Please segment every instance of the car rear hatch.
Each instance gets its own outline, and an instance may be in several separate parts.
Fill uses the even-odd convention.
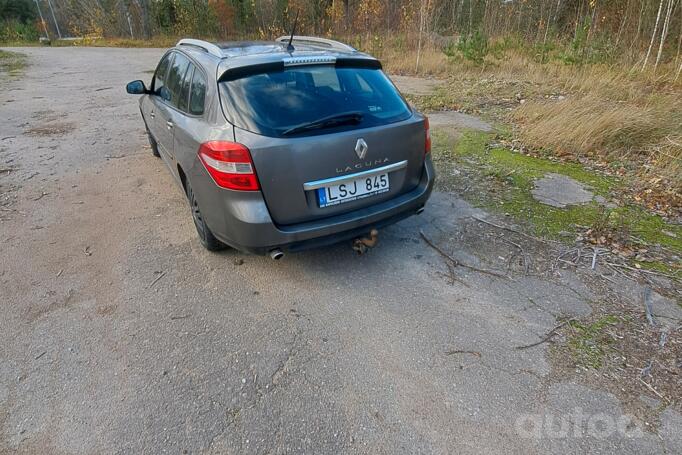
[[[327,64],[299,66],[244,72],[234,79],[221,81],[221,99],[228,120],[235,125],[235,140],[250,150],[258,180],[271,216],[277,224],[285,225],[305,222],[364,208],[391,199],[416,187],[422,175],[425,149],[425,119],[412,111],[380,69]]]
[[[423,120],[415,116],[406,121],[386,126],[298,138],[268,138],[243,130],[236,130],[236,142],[248,144],[261,188],[273,220],[279,224],[299,223],[358,209],[390,199],[416,187],[422,174],[424,150],[424,133]],[[374,192],[368,196],[321,207],[319,192],[326,188],[346,183],[348,192],[352,192],[351,182],[343,178],[356,177],[365,186],[369,177]],[[355,148],[361,138],[367,145],[365,157],[359,158]],[[374,179],[386,174],[388,178],[388,191],[379,192],[386,188]]]

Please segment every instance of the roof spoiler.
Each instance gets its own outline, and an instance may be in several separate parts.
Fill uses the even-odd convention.
[[[381,62],[373,58],[353,57],[343,58],[345,57],[327,58],[311,57],[310,61],[306,61],[306,57],[299,57],[294,59],[289,59],[226,69],[219,78],[218,82],[234,80],[253,75],[284,70],[291,67],[317,64],[320,65],[333,65],[339,68],[355,68],[382,69]]]

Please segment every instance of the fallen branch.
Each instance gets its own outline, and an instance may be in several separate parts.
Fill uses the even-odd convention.
[[[436,245],[426,236],[422,230],[420,230],[420,234],[426,243],[435,250],[443,257],[451,262],[455,266],[461,266],[469,269],[475,271],[497,277],[502,278],[508,278],[507,276],[496,272],[484,269],[477,268],[477,267],[462,263],[448,254]]]
[[[480,358],[483,357],[481,353],[477,351],[463,350],[450,350],[445,352],[446,355],[451,356],[449,355],[462,354],[467,354],[475,356]]]
[[[618,267],[633,271],[651,275],[660,276],[674,280],[680,281],[680,278],[676,276],[654,271],[644,269],[640,269],[623,264],[619,264],[605,261],[609,266]]]
[[[514,246],[520,250],[521,256],[523,260],[524,271],[525,275],[529,275],[530,265],[529,260],[527,254],[521,245],[514,242],[505,238],[502,236],[498,237],[505,242],[506,242]],[[511,265],[511,257],[510,260],[509,265]]]
[[[576,319],[572,318],[563,322],[554,328],[543,338],[539,341],[528,345],[521,346],[517,346],[516,349],[521,350],[537,346],[544,343],[548,341],[555,335],[558,330]]]
[[[552,271],[553,271],[558,267],[559,263],[559,262],[563,262],[568,263],[572,265],[576,265],[571,261],[569,261],[563,260],[563,257],[577,251],[577,248],[572,248],[567,250],[560,253],[555,260],[552,266]]]
[[[149,284],[148,289],[153,287],[159,280],[165,276],[166,272],[164,271],[160,273],[158,277],[157,277]]]
[[[613,279],[603,274],[600,274],[600,277],[607,281],[608,281],[613,284],[617,284]]]
[[[596,249],[597,248],[593,249],[593,255],[591,267],[592,270],[595,270],[596,265],[597,261],[598,254],[598,250]]]
[[[453,265],[449,262],[445,262],[446,266],[448,270],[448,274],[447,274],[440,272],[436,272],[449,280],[448,284],[452,286],[456,282],[460,283],[461,284],[466,287],[470,286],[464,281],[458,277],[456,275],[454,271]]]
[[[655,389],[654,387],[645,381],[641,378],[641,377],[637,379],[643,384],[652,392],[667,403],[670,403],[670,400],[669,400]]]
[[[660,337],[659,342],[659,346],[660,348],[664,348],[666,344],[668,336],[668,334],[666,331],[662,331]]]
[[[651,289],[646,285],[643,291],[643,301],[645,309],[645,312],[647,320],[651,326],[655,326],[656,324],[653,317],[653,310],[650,298]]]
[[[557,262],[560,262],[565,263],[574,267],[578,267],[578,264],[574,263],[576,262],[566,260],[561,258],[557,258]]]
[[[471,218],[472,218],[478,221],[496,228],[509,231],[530,239],[536,241],[547,244],[548,242],[547,240],[535,237],[520,231],[516,230],[512,228],[496,224],[485,220],[475,216],[471,214]]]
[[[653,362],[651,359],[644,368],[640,369],[640,377],[649,376],[651,376],[651,372],[653,367]]]

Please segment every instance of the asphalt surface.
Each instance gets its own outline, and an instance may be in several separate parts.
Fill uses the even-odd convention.
[[[599,418],[616,421],[624,413],[614,396],[553,377],[547,357],[547,343],[521,350],[515,347],[537,342],[556,325],[556,316],[589,314],[590,291],[568,272],[555,282],[522,275],[510,280],[458,267],[454,280],[440,255],[420,238],[419,230],[462,262],[502,271],[508,249],[492,256],[468,239],[482,228],[469,215],[489,216],[451,195],[435,194],[425,213],[381,231],[378,247],[359,257],[348,244],[287,256],[282,262],[235,252],[209,253],[198,244],[187,204],[161,161],[153,157],[147,145],[135,97],[124,93],[125,82],[140,78],[149,80],[161,50],[85,48],[23,48],[29,64],[22,77],[0,81],[0,354],[0,453],[521,453],[682,453],[682,418],[673,411],[664,413],[658,433],[640,430],[638,421],[627,426],[628,432],[597,430]],[[565,434],[550,425],[579,411],[586,415],[581,424],[569,419],[570,432]]]

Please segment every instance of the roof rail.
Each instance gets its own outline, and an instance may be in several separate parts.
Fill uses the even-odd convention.
[[[225,57],[221,49],[217,45],[207,42],[203,40],[191,39],[181,39],[177,44],[177,46],[184,46],[182,45],[197,47],[202,49],[208,53],[217,57],[221,58],[221,59]]]
[[[346,44],[334,40],[309,36],[301,36],[297,35],[293,37],[293,43],[302,43],[300,44],[315,46],[327,48],[344,52],[354,52],[357,50]],[[287,43],[291,37],[289,36],[281,36],[275,40],[276,42]]]

